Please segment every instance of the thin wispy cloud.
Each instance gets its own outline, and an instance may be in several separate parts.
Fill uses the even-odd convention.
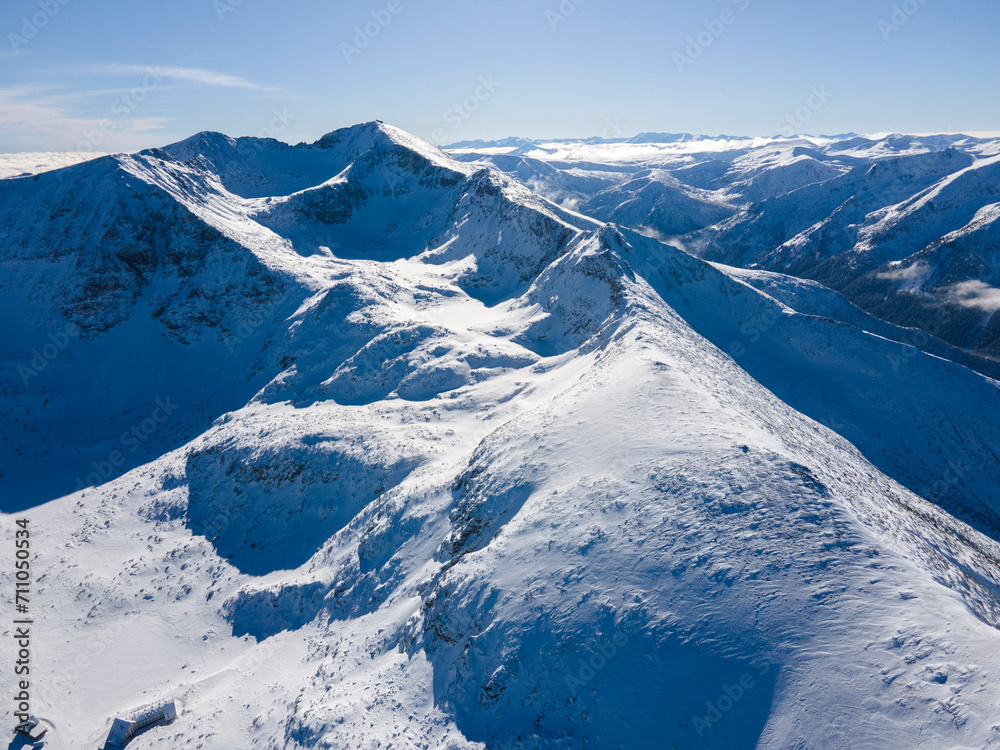
[[[0,130],[3,134],[3,150],[16,151],[39,151],[43,150],[108,152],[115,151],[130,151],[147,146],[170,120],[165,118],[141,117],[136,112],[127,117],[111,119],[105,114],[93,115],[80,114],[61,102],[59,95],[48,95],[23,87],[0,88]]]
[[[207,69],[171,65],[101,64],[75,69],[91,86],[55,85],[49,80],[0,88],[0,129],[3,133],[2,151],[130,151],[154,145],[165,135],[164,128],[171,120],[157,115],[164,111],[164,98],[169,92],[191,86],[208,87],[236,92],[267,92],[279,90],[263,86],[245,78]]]
[[[177,81],[182,81],[199,85],[267,91],[275,91],[280,89],[261,85],[241,77],[221,72],[198,68],[156,65],[150,66],[131,64],[104,64],[88,67],[87,72],[99,75],[141,77],[152,75]]]

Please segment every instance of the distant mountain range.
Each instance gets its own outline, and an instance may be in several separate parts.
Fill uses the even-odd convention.
[[[872,314],[902,326],[913,327],[996,363],[1000,358],[1000,258],[997,254],[997,218],[1000,214],[1000,140],[959,135],[913,136],[894,134],[874,139],[855,135],[766,139],[649,134],[635,138],[578,142],[518,140],[455,144],[460,159],[485,162],[534,186],[539,192],[602,220],[613,221],[670,239],[701,257],[739,267],[776,271],[822,282]],[[995,373],[990,364],[982,364],[981,371]]]
[[[53,749],[100,745],[114,717],[178,699],[184,714],[133,743],[230,748],[672,748],[990,747],[1000,742],[995,710],[1000,694],[1000,382],[991,378],[988,312],[936,338],[873,316],[814,280],[844,260],[846,295],[877,273],[931,311],[969,309],[985,292],[994,144],[973,139],[785,140],[739,147],[711,139],[468,146],[449,154],[389,124],[374,122],[335,131],[308,145],[203,133],[176,144],[0,181],[0,301],[6,328],[0,342],[0,487],[6,512],[31,519],[39,656],[32,666]]]

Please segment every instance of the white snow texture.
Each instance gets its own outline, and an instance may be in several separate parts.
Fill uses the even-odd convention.
[[[744,167],[744,180],[712,185],[707,161],[699,188],[648,156],[657,140],[605,146],[615,155],[575,168],[567,144],[511,147],[465,143],[456,157],[378,121],[298,145],[205,133],[171,146],[0,180],[0,304],[6,329],[0,345],[4,539],[22,516],[33,528],[33,711],[54,723],[47,749],[100,747],[115,717],[178,698],[185,713],[132,739],[128,748],[479,748],[709,748],[779,750],[1000,747],[1000,383],[967,366],[959,349],[871,317],[816,282],[704,260],[654,238],[694,232],[758,259],[763,248],[736,242],[752,202],[851,174],[843,162],[791,151],[806,145],[719,146],[715,153],[781,157],[778,171]],[[909,244],[885,224],[922,211],[914,202],[877,221],[858,213],[848,224],[885,259],[907,257],[934,239],[915,218]],[[955,160],[968,197],[995,185],[995,159],[947,147],[923,154],[928,186],[942,160]],[[836,145],[851,158],[878,159],[891,138]],[[954,290],[979,314],[991,296],[975,285]],[[981,232],[998,214],[975,209],[961,232]],[[660,152],[690,158],[693,146],[661,140]],[[772,252],[796,255],[802,234]],[[13,728],[12,702],[5,701],[0,718]]]

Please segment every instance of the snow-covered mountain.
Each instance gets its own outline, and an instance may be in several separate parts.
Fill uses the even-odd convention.
[[[959,135],[911,136],[896,134],[871,138],[857,136],[744,139],[654,135],[645,138],[582,143],[570,141],[456,144],[456,156],[509,171],[510,154],[521,154],[574,179],[574,189],[563,189],[564,180],[548,175],[538,181],[540,190],[556,200],[570,199],[590,216],[627,225],[675,242],[706,259],[747,268],[769,270],[817,280],[841,292],[869,312],[900,325],[913,327],[995,362],[1000,359],[1000,273],[995,251],[994,224],[1000,202],[1000,140]]]
[[[962,365],[955,350],[866,315],[818,283],[709,263],[651,238],[552,203],[498,170],[455,158],[389,125],[370,122],[298,146],[206,133],[163,149],[109,157],[29,178],[0,180],[0,284],[8,330],[3,342],[4,496],[10,510],[25,505],[35,533],[35,712],[53,720],[51,748],[100,745],[114,716],[176,697],[183,716],[134,738],[128,747],[311,748],[633,748],[996,747],[1000,664],[1000,425],[1000,384]],[[79,492],[66,482],[116,451],[125,459]],[[674,185],[666,169],[651,180]]]

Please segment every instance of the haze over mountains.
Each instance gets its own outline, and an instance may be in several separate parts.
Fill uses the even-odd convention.
[[[183,701],[184,716],[135,739],[128,747],[324,748],[855,748],[1000,746],[995,710],[1000,692],[1000,383],[990,378],[996,315],[967,301],[989,299],[996,143],[968,138],[774,142],[756,146],[648,138],[629,144],[465,144],[452,155],[378,121],[336,131],[309,145],[204,133],[170,146],[0,181],[0,297],[7,329],[0,345],[4,511],[24,510],[45,536],[36,548],[39,709],[57,725],[51,748],[100,744],[113,716],[170,697]],[[775,271],[822,277],[842,261],[844,279],[824,279],[863,303],[878,283],[895,284],[892,320],[947,311],[937,339],[871,316],[820,284]]]

